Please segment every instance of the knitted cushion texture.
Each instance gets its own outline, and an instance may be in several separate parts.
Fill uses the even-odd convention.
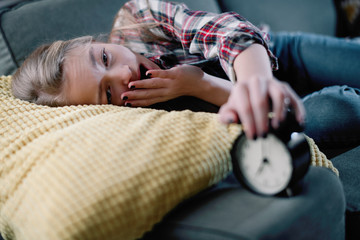
[[[140,108],[131,108],[108,105],[91,105],[60,107],[55,108],[37,105],[16,99],[12,95],[10,90],[11,76],[2,76],[0,80],[0,109],[1,115],[0,136],[0,231],[5,239],[136,239],[148,231],[179,203],[222,179],[231,171],[230,150],[234,141],[241,133],[241,126],[236,124],[226,125],[219,123],[216,114],[185,111],[168,112],[159,110]],[[312,140],[308,139],[311,147],[312,157],[312,165],[327,167],[338,173],[331,163],[319,150]]]

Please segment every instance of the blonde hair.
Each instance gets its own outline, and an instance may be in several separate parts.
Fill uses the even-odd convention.
[[[56,41],[51,44],[41,46],[34,51],[23,63],[13,76],[12,85],[12,91],[14,96],[20,99],[34,103],[43,105],[56,106],[61,106],[66,105],[66,100],[62,90],[64,86],[64,78],[63,65],[67,55],[72,49],[89,44],[93,41],[93,37],[89,36],[85,36],[65,41]]]

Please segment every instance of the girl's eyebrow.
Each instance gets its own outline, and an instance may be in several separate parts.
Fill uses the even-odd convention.
[[[96,68],[97,63],[95,58],[94,53],[93,47],[90,47],[89,52],[90,61],[92,64],[92,66]]]

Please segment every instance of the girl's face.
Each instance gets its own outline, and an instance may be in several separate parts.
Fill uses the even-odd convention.
[[[86,47],[79,47],[72,50],[67,56],[63,67],[65,78],[64,93],[67,105],[90,104],[105,104],[124,105],[125,100],[122,100],[122,94],[130,89],[129,82],[136,80],[140,80],[147,70],[152,69],[159,69],[157,65],[141,55],[135,53],[123,46],[114,44],[102,43],[93,43]]]

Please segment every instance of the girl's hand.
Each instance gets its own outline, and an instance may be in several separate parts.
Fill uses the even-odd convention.
[[[267,79],[259,76],[254,76],[245,81],[240,81],[236,83],[227,102],[220,108],[220,120],[225,123],[236,122],[241,122],[247,137],[253,139],[257,137],[262,137],[269,131],[269,112],[272,112],[271,124],[273,128],[277,128],[281,122],[285,120],[287,108],[291,106],[294,108],[297,120],[300,124],[304,123],[305,111],[302,102],[295,92],[291,88],[287,83],[281,82],[274,78]]]
[[[125,105],[137,106],[139,107],[146,106],[176,98],[180,96],[188,95],[190,96],[194,95],[194,89],[199,88],[204,75],[204,72],[198,67],[187,65],[180,65],[167,70],[149,70],[146,74],[151,78],[130,82],[128,87],[135,90],[125,92],[121,95],[122,99],[127,99]]]
[[[226,102],[229,96],[233,84],[229,81],[206,74],[199,67],[188,65],[182,65],[166,70],[151,70],[147,71],[147,75],[152,77],[149,79],[139,80],[130,82],[128,87],[135,90],[124,92],[121,97],[127,99],[124,105],[139,106],[146,106],[176,98],[180,96],[193,96],[218,106],[220,106]]]

